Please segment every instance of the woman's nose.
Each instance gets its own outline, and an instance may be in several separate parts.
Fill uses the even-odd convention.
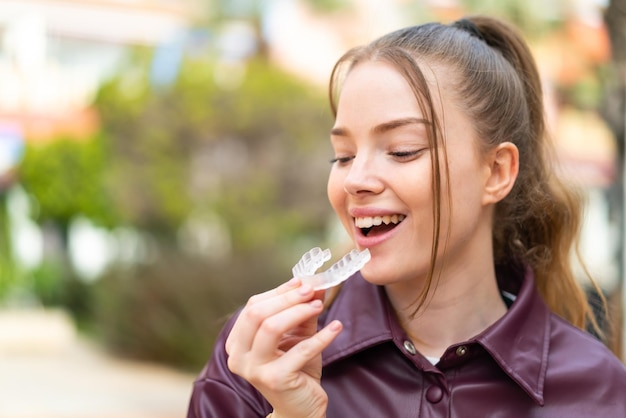
[[[381,177],[382,173],[379,166],[378,168],[373,158],[355,156],[349,168],[349,171],[344,180],[344,189],[347,193],[355,195],[370,193],[380,193],[383,188],[383,183]]]

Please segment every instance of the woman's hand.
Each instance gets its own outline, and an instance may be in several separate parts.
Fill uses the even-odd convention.
[[[226,342],[226,351],[229,355],[228,366],[231,371],[247,380],[261,393],[274,408],[273,418],[309,417],[314,418],[325,417],[328,398],[320,384],[321,374],[321,353],[341,331],[342,327],[340,321],[334,321],[317,333],[317,318],[323,308],[322,299],[325,291],[314,292],[310,286],[301,284],[300,279],[293,279],[288,282],[270,291],[251,297],[238,318]]]

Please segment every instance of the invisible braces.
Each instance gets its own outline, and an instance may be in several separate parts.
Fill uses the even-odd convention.
[[[331,258],[331,254],[329,249],[323,250],[319,247],[315,247],[305,253],[292,269],[293,277],[300,277],[304,283],[311,285],[314,290],[323,290],[337,285],[346,280],[359,270],[372,258],[368,248],[361,251],[354,249],[348,253],[324,272],[315,274],[316,270],[327,261]]]

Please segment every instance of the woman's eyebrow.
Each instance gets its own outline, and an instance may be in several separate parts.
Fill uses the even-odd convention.
[[[378,134],[384,133],[394,129],[408,125],[415,124],[424,124],[426,125],[430,123],[429,121],[423,118],[408,117],[394,120],[382,123],[372,128],[372,132]]]
[[[402,118],[385,122],[382,123],[372,128],[372,132],[376,134],[381,134],[403,126],[414,124],[420,124],[427,125],[431,123],[428,120],[423,118],[409,117],[407,118]],[[332,137],[333,136],[344,137],[349,136],[349,130],[346,128],[340,126],[332,128],[330,133]]]

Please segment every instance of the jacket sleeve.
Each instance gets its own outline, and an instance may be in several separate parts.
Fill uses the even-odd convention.
[[[242,378],[230,372],[227,366],[228,355],[225,350],[225,341],[235,321],[237,315],[234,315],[224,327],[219,335],[210,359],[194,383],[188,409],[187,418],[250,418],[265,417],[272,412],[272,407],[261,395],[258,391]]]

